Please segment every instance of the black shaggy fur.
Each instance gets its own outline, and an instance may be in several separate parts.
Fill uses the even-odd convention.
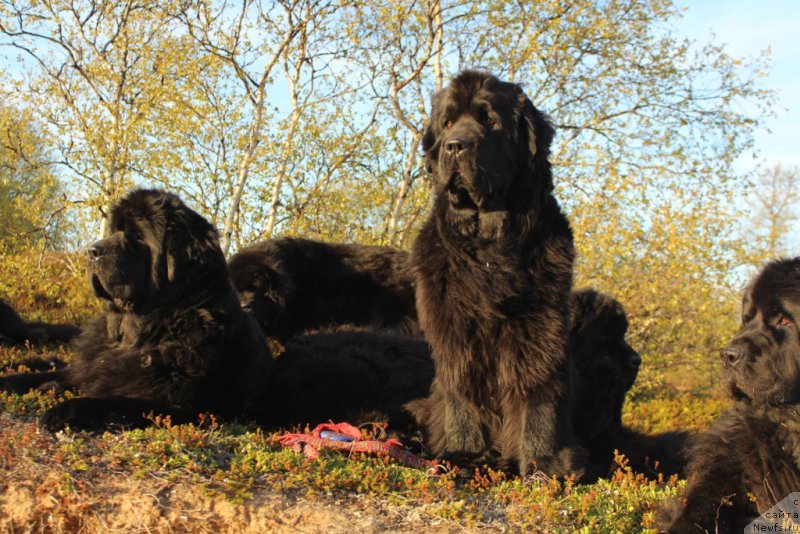
[[[15,344],[22,344],[29,342],[34,344],[47,343],[61,343],[68,342],[79,334],[80,330],[77,326],[69,324],[61,324],[24,321],[11,306],[0,299],[0,339]]]
[[[614,298],[590,289],[585,289],[574,292],[573,324],[571,333],[572,357],[577,372],[573,424],[579,440],[589,450],[589,466],[585,482],[611,474],[618,466],[614,461],[614,450],[618,451],[626,457],[632,470],[651,477],[681,475],[685,466],[685,447],[688,433],[671,432],[654,435],[646,435],[627,428],[622,423],[622,410],[626,394],[634,384],[641,362],[641,356],[624,340],[628,327],[628,320],[622,305]]]
[[[352,244],[335,244],[297,238],[282,238],[263,241],[242,249],[229,260],[229,268],[232,281],[239,294],[243,308],[255,317],[267,336],[285,342],[290,338],[305,331],[323,329],[331,326],[348,325],[392,330],[397,333],[418,333],[414,300],[413,278],[404,252],[387,247]]]
[[[173,195],[155,190],[135,190],[117,203],[110,214],[111,235],[89,247],[89,280],[97,296],[108,301],[108,311],[89,322],[75,343],[76,355],[65,371],[35,375],[14,375],[3,379],[2,389],[23,389],[37,379],[52,378],[66,387],[79,388],[83,396],[59,404],[43,414],[42,423],[54,431],[68,425],[74,428],[96,429],[112,425],[142,426],[148,424],[142,415],[151,412],[171,415],[176,420],[190,419],[198,412],[209,411],[228,417],[255,415],[263,402],[265,379],[269,378],[273,361],[257,326],[244,314],[228,278],[226,264],[212,226]]]
[[[277,359],[276,378],[272,393],[275,403],[292,408],[284,413],[276,412],[270,422],[271,426],[285,426],[296,422],[355,421],[387,421],[392,429],[407,432],[413,430],[414,421],[401,405],[427,394],[434,372],[427,343],[423,340],[379,333],[338,331],[296,337],[288,342],[285,353]]]
[[[42,373],[16,374],[0,378],[0,390],[22,392],[34,387],[77,387],[83,395],[50,408],[42,417],[42,423],[54,432],[68,425],[74,429],[147,426],[149,412],[171,416],[177,422],[194,420],[199,412],[211,412],[226,418],[249,418],[269,427],[286,424],[314,424],[332,419],[358,422],[360,417],[379,412],[391,421],[393,416],[403,417],[403,404],[423,394],[432,374],[425,346],[417,342],[358,333],[302,337],[275,361],[258,326],[241,308],[213,227],[172,194],[154,190],[135,190],[119,201],[111,211],[111,235],[88,249],[90,281],[97,296],[108,301],[108,311],[89,322],[76,342],[76,356],[66,368]]]
[[[768,510],[791,493],[800,490],[800,258],[770,262],[746,289],[743,300],[741,328],[736,336],[721,352],[725,381],[736,403],[691,445],[685,504],[666,530],[677,533],[700,532],[740,532],[754,518]]]
[[[574,440],[570,420],[567,345],[574,250],[571,229],[552,193],[553,184],[548,156],[554,131],[544,115],[535,108],[520,87],[480,72],[466,70],[453,79],[449,86],[434,96],[430,120],[422,140],[426,164],[431,172],[436,195],[433,210],[414,243],[411,260],[417,284],[416,299],[420,325],[432,349],[436,372],[429,397],[410,406],[422,423],[428,444],[435,454],[455,458],[497,453],[501,462],[526,474],[534,462],[547,473],[563,473],[573,470],[571,454],[563,447]]]

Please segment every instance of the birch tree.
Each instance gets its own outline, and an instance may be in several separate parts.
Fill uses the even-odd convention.
[[[796,239],[792,247],[791,233],[797,230],[797,222],[800,216],[800,170],[796,167],[787,167],[778,163],[761,170],[757,175],[754,185],[745,199],[744,209],[748,223],[743,230],[743,239],[755,242],[755,256],[752,261],[757,267],[765,261],[787,255],[794,256],[800,254],[800,250]]]
[[[0,240],[4,252],[43,242],[58,247],[64,234],[66,221],[60,216],[68,205],[65,198],[65,191],[55,174],[47,144],[34,113],[25,108],[0,105]]]
[[[16,50],[27,74],[16,79],[15,92],[22,94],[38,110],[51,133],[51,139],[60,163],[72,176],[83,181],[84,204],[100,210],[100,235],[107,234],[107,216],[110,203],[132,183],[131,168],[154,165],[143,161],[147,156],[148,134],[152,134],[152,109],[171,90],[174,80],[192,68],[185,52],[186,43],[173,33],[149,0],[44,0],[33,3],[21,0],[10,0],[0,5],[0,45]]]
[[[272,86],[275,68],[279,65],[296,39],[308,38],[308,34],[320,25],[338,9],[338,3],[324,0],[302,0],[248,1],[242,3],[238,12],[234,13],[227,4],[220,4],[205,0],[198,0],[185,6],[179,14],[179,18],[204,51],[226,62],[241,86],[251,111],[244,149],[239,161],[236,183],[225,219],[221,240],[223,251],[227,252],[233,238],[240,207],[257,149],[264,137],[264,126],[267,120],[268,93]]]

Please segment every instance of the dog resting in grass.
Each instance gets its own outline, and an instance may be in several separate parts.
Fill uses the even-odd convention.
[[[389,247],[364,245],[353,243],[329,243],[299,238],[287,237],[261,241],[242,249],[229,259],[229,269],[234,286],[239,294],[242,307],[255,318],[267,336],[285,343],[291,338],[308,331],[346,325],[368,329],[389,330],[399,334],[418,333],[414,296],[413,279],[405,252]]]
[[[170,416],[174,422],[194,421],[204,411],[226,418],[252,420],[265,426],[320,423],[333,419],[358,423],[362,417],[407,418],[401,406],[426,392],[432,371],[424,365],[429,359],[425,344],[417,341],[355,333],[300,338],[279,357],[274,359],[257,324],[242,309],[231,282],[214,227],[173,194],[156,190],[134,190],[115,204],[110,214],[110,236],[93,244],[87,251],[89,279],[95,294],[107,302],[107,311],[85,325],[75,343],[75,357],[65,368],[41,373],[13,374],[0,378],[0,390],[22,393],[32,388],[76,388],[81,395],[52,407],[41,418],[42,425],[54,431],[67,427],[90,430],[150,425],[149,414]]]
[[[15,344],[23,344],[27,342],[34,344],[49,343],[64,343],[70,341],[79,334],[80,330],[77,326],[69,324],[48,323],[24,320],[6,301],[0,300],[0,339]]]
[[[574,291],[571,339],[571,357],[577,371],[573,420],[575,431],[580,441],[589,451],[589,464],[584,482],[611,475],[619,467],[614,460],[614,450],[618,451],[626,457],[632,470],[656,479],[660,476],[667,478],[673,475],[683,476],[686,462],[686,444],[690,434],[683,432],[667,432],[651,435],[635,431],[622,424],[622,412],[626,394],[634,384],[642,360],[640,356],[624,339],[629,325],[623,305],[611,296],[589,289]]]
[[[675,533],[716,532],[770,531],[753,529],[748,524],[793,493],[800,491],[800,258],[770,262],[751,282],[744,293],[740,331],[721,352],[724,380],[735,403],[715,421],[709,430],[696,438],[689,448],[688,481],[683,506],[674,506],[672,517],[665,520],[662,530]],[[790,516],[790,523],[797,529],[800,520]],[[797,503],[790,503],[790,511],[800,511]],[[764,518],[771,527],[776,519]]]

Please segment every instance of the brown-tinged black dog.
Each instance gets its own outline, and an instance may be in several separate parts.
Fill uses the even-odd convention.
[[[498,463],[528,474],[534,464],[551,475],[577,471],[573,432],[569,405],[569,364],[567,351],[574,249],[570,226],[554,196],[549,156],[554,130],[543,113],[536,109],[519,86],[478,71],[463,71],[433,98],[431,116],[421,141],[435,190],[435,204],[413,245],[411,261],[416,279],[416,304],[421,328],[432,349],[436,372],[429,397],[410,406],[424,428],[427,443],[435,454],[451,458],[498,457]]]
[[[266,335],[283,343],[302,332],[344,325],[392,331],[396,333],[418,333],[414,297],[413,279],[405,252],[387,247],[340,243],[330,243],[298,238],[281,238],[262,241],[242,249],[228,260],[230,275],[244,309],[255,317]]]
[[[628,328],[627,316],[621,304],[612,297],[591,289],[585,289],[574,292],[573,322],[571,333],[571,354],[577,373],[573,420],[575,431],[580,441],[589,451],[589,464],[584,483],[609,475],[618,467],[614,460],[614,450],[618,451],[626,457],[632,470],[654,478],[683,474],[685,466],[685,447],[689,434],[682,432],[669,432],[652,435],[644,434],[625,427],[622,422],[622,411],[626,394],[634,384],[641,362],[641,357],[627,342],[625,338]]]
[[[276,360],[272,357],[260,328],[241,308],[213,227],[204,218],[184,205],[176,195],[156,190],[133,190],[111,209],[111,235],[88,248],[90,282],[97,296],[108,302],[107,311],[86,324],[75,345],[76,356],[65,369],[39,373],[14,374],[0,378],[0,390],[22,392],[34,387],[78,388],[82,395],[50,408],[40,420],[49,430],[147,426],[149,413],[171,416],[174,422],[193,421],[200,412],[210,412],[226,418],[245,418],[269,427],[284,424],[315,424],[331,419],[358,422],[360,415],[380,411],[391,421],[393,415],[403,416],[403,404],[424,394],[432,372],[425,344],[386,336],[374,338],[369,334],[348,333],[301,337]]]
[[[685,504],[664,530],[677,533],[702,532],[742,532],[748,523],[794,492],[800,491],[800,258],[772,261],[751,281],[743,297],[741,326],[739,332],[721,352],[725,381],[736,403],[713,423],[709,431],[699,436],[690,447]]]
[[[175,195],[155,190],[135,190],[119,201],[110,214],[111,235],[88,248],[89,281],[96,295],[108,302],[107,311],[89,322],[75,342],[76,355],[66,369],[45,373],[7,376],[0,381],[1,389],[21,392],[35,385],[46,387],[54,383],[66,388],[79,388],[83,395],[54,406],[43,415],[42,424],[55,431],[68,425],[75,429],[96,429],[114,425],[141,426],[148,424],[144,416],[150,412],[173,416],[174,420],[190,420],[197,412],[210,411],[225,417],[254,416],[260,407],[274,363],[258,328],[241,309],[228,277],[225,260],[218,245],[216,231],[205,219],[185,206]]]

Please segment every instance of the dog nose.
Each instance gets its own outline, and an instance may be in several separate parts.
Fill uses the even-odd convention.
[[[635,355],[631,356],[630,363],[631,367],[637,368],[641,366],[642,361],[641,357],[637,352]]]
[[[460,138],[452,138],[445,143],[445,149],[449,154],[453,155],[457,155],[466,149],[470,148],[470,143],[466,139]]]
[[[97,259],[101,257],[105,254],[105,249],[101,246],[94,244],[87,249],[87,254],[91,260]]]
[[[723,364],[728,367],[734,367],[743,359],[744,355],[744,351],[740,347],[732,346],[728,346],[721,350],[721,357]]]

